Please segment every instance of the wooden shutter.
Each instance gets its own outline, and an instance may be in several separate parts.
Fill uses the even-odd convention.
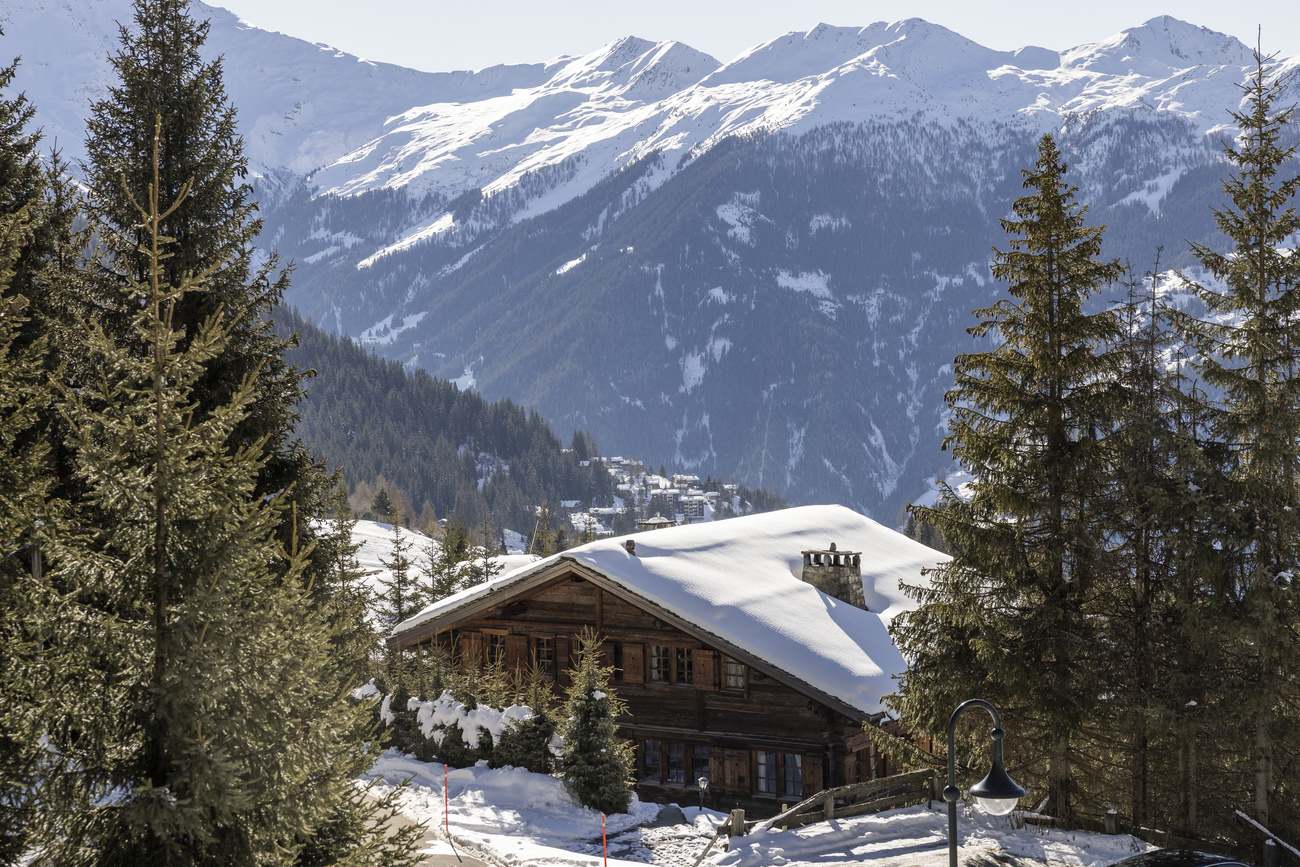
[[[506,635],[505,640],[505,665],[507,670],[527,672],[529,668],[528,639],[525,635]]]
[[[555,640],[555,652],[556,682],[559,687],[566,688],[572,683],[568,673],[572,666],[569,656],[570,650],[570,639],[566,636],[557,636]]]
[[[725,767],[723,778],[726,786],[731,789],[746,792],[750,791],[750,773],[751,753],[746,750],[733,750],[729,749],[724,751],[724,761]]]
[[[694,685],[696,689],[716,691],[718,687],[719,664],[717,652],[709,650],[699,649],[693,652],[694,666]]]
[[[462,671],[477,670],[483,665],[483,653],[482,636],[476,633],[466,633],[461,635],[460,642],[460,667]]]
[[[601,665],[605,667],[611,668],[615,667],[615,656],[613,642],[606,640],[600,645]]]
[[[802,759],[802,796],[806,797],[823,789],[822,756],[804,755]]]
[[[622,648],[623,660],[623,683],[645,684],[645,658],[644,645],[638,644],[625,643]]]
[[[844,762],[844,776],[845,784],[853,784],[859,782],[858,775],[859,762],[858,753],[850,750],[845,757]]]

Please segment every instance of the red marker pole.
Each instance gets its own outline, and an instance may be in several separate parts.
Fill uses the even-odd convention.
[[[448,777],[447,766],[444,764],[444,803],[445,825],[445,830],[448,836],[448,840],[450,840],[449,831],[449,805],[448,782]]]
[[[602,813],[602,843],[604,863],[605,867],[607,867],[607,849],[606,826],[606,817],[604,813]]]

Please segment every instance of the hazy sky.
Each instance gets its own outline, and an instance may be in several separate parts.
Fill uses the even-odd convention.
[[[633,3],[620,0],[249,0],[207,0],[231,10],[257,26],[333,46],[367,58],[432,71],[479,68],[505,62],[536,62],[564,54],[585,54],[620,36],[634,35],[655,41],[680,40],[725,62],[748,47],[794,30],[808,30],[819,22],[850,27],[917,16],[949,28],[989,48],[1008,50],[1032,44],[1058,50],[1101,39],[1165,13],[1234,36],[1252,46],[1262,24],[1264,51],[1300,55],[1300,0],[982,0],[915,0],[907,4],[835,0],[659,0]]]

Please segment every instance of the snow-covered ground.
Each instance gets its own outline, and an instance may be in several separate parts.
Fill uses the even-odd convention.
[[[493,770],[483,766],[451,770],[388,750],[367,777],[381,793],[407,782],[401,801],[406,816],[427,823],[437,837],[446,839],[448,829],[456,849],[508,867],[587,867],[601,863],[601,814],[578,804],[559,779],[512,768]],[[720,867],[806,867],[883,862],[906,856],[910,862],[944,864],[947,828],[946,805],[937,802],[873,815],[819,823],[788,831],[766,830],[736,839],[729,852],[715,846],[703,863]],[[995,818],[963,805],[959,809],[959,837],[964,859],[978,849],[1066,867],[1103,867],[1150,846],[1130,836],[1069,832],[1024,825],[1014,817]],[[629,814],[606,817],[610,864],[651,864],[663,867],[690,867],[705,848],[725,814],[690,806],[691,793],[685,793],[681,813],[634,799]],[[447,843],[438,844],[431,852],[448,853]],[[444,817],[444,771],[447,813]]]

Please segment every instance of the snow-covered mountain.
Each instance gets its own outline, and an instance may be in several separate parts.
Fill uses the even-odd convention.
[[[782,488],[794,502],[839,501],[887,521],[947,463],[938,446],[953,354],[969,349],[970,311],[995,297],[986,269],[991,245],[1006,246],[996,219],[1007,212],[1041,132],[1057,134],[1094,221],[1110,223],[1109,249],[1145,270],[1162,244],[1165,264],[1177,263],[1187,240],[1214,241],[1206,204],[1217,196],[1218,147],[1253,60],[1238,40],[1171,18],[1156,18],[1104,41],[1060,51],[1036,47],[998,53],[921,19],[785,34],[723,63],[684,45],[623,38],[584,56],[462,73],[418,73],[251,28],[222,10],[195,4],[212,22],[209,52],[221,55],[267,210],[266,241],[298,261],[291,301],[325,327],[357,335],[386,355],[536,406],[558,426],[585,427],[613,447],[694,470]],[[0,14],[1,48],[25,56],[18,82],[39,105],[46,130],[75,155],[88,100],[103,91],[116,20],[128,21],[126,0],[12,0]]]

